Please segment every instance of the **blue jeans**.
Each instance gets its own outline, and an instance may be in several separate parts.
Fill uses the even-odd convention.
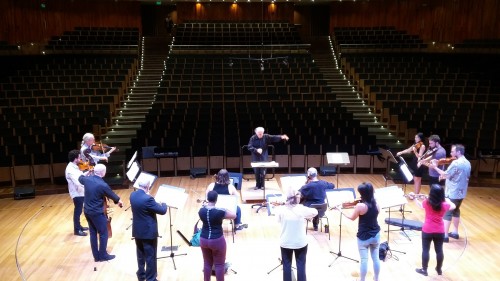
[[[370,252],[371,258],[372,258],[374,274],[374,281],[378,281],[378,278],[380,270],[379,250],[380,240],[380,231],[376,236],[368,239],[364,240],[357,239],[358,243],[358,248],[360,256],[361,261],[360,262],[360,281],[364,281],[367,274],[368,268],[368,255],[369,257],[368,249]]]
[[[237,207],[236,213],[235,224],[236,225],[242,224],[241,223],[241,209],[238,205]]]
[[[81,230],[82,228],[81,224],[80,223],[80,217],[82,213],[83,209],[84,201],[84,197],[82,196],[80,197],[75,197],[73,198],[74,208],[73,222],[74,224],[74,231],[75,233]]]
[[[283,267],[283,281],[292,281],[292,275],[291,270],[293,253],[295,252],[295,256],[297,269],[297,281],[306,281],[306,266],[307,244],[305,247],[297,249],[290,249],[281,247],[281,252]]]

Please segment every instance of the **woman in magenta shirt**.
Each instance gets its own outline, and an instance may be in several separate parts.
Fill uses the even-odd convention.
[[[431,242],[433,242],[436,253],[436,258],[437,262],[436,269],[438,275],[442,275],[442,266],[444,258],[443,247],[445,234],[443,218],[444,214],[449,210],[455,209],[455,205],[449,199],[445,197],[444,189],[438,184],[433,184],[430,189],[429,196],[422,201],[417,200],[417,204],[425,210],[425,220],[422,229],[422,268],[417,268],[416,272],[426,276],[428,275],[427,271],[429,260],[429,255]],[[421,198],[418,195],[417,198]]]

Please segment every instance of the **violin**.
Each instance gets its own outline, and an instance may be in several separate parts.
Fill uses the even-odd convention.
[[[342,208],[354,208],[357,204],[362,202],[362,199],[361,198],[348,202],[346,202],[342,203]]]
[[[404,195],[404,197],[406,197],[410,199],[410,200],[419,199],[424,199],[428,198],[428,196],[424,194],[415,194],[412,192],[409,193]]]
[[[101,142],[97,142],[99,143],[95,143],[91,146],[91,150],[94,151],[98,151],[104,153],[108,152],[111,153],[116,150],[117,151],[119,151],[120,150],[115,147],[112,147],[108,145]],[[106,151],[107,150],[109,151]]]
[[[447,158],[442,158],[437,161],[437,165],[447,165],[452,164],[450,163],[457,159],[456,157],[449,157]]]
[[[420,141],[412,145],[412,149],[413,147],[417,149],[417,150],[421,148],[420,147],[424,144],[422,143],[424,142]]]

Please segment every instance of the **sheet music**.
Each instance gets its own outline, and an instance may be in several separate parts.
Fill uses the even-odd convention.
[[[387,208],[406,204],[408,202],[406,198],[403,191],[400,187],[396,186],[390,186],[388,187],[375,189],[375,197],[377,201],[377,202],[381,208]]]
[[[355,195],[354,188],[343,188],[341,189],[327,190],[326,193],[327,197],[328,205],[331,208],[341,205],[343,203],[349,202],[353,202],[355,199]]]
[[[413,176],[410,171],[407,165],[405,164],[407,163],[402,163],[404,164],[400,165],[400,168],[403,174],[404,175],[407,182],[411,182],[413,180]]]
[[[349,164],[350,162],[349,156],[348,153],[344,152],[340,152],[342,153],[326,153],[327,159],[327,163],[330,164]]]
[[[127,168],[130,168],[132,164],[135,160],[137,156],[137,151],[135,151],[135,152],[129,161],[127,165]]]
[[[237,209],[238,197],[235,195],[218,195],[218,198],[215,207],[229,210],[236,214]]]
[[[269,216],[274,215],[275,215],[275,208],[279,207],[270,203],[282,203],[286,202],[286,199],[284,195],[282,194],[267,194],[266,197],[268,213]]]
[[[139,183],[146,181],[150,183],[150,186],[154,186],[153,185],[157,178],[157,176],[146,172],[141,172],[137,178],[133,186],[135,188],[139,188]]]
[[[183,207],[187,201],[188,195],[183,188],[163,184],[159,186],[159,187],[156,193],[155,198],[156,201],[166,203],[168,207],[173,208],[179,209]]]
[[[285,190],[291,187],[295,189],[293,190],[298,190],[305,184],[308,178],[304,175],[300,176],[287,176],[281,177],[280,182],[281,180],[281,186],[282,190]]]
[[[137,162],[134,161],[129,168],[129,169],[126,174],[127,178],[132,182],[135,180],[140,171],[140,168]]]
[[[251,162],[251,167],[254,168],[266,168],[279,167],[279,163],[274,161],[269,161],[271,162]]]

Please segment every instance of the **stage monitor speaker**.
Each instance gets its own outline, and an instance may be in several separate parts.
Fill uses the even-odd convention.
[[[191,178],[195,178],[207,175],[207,169],[205,168],[191,168],[190,171],[190,176]]]
[[[320,175],[323,176],[335,176],[336,174],[336,167],[332,166],[321,166],[320,169]]]
[[[17,200],[24,199],[35,198],[35,188],[31,186],[26,186],[28,187],[15,187],[14,190],[14,199]]]

